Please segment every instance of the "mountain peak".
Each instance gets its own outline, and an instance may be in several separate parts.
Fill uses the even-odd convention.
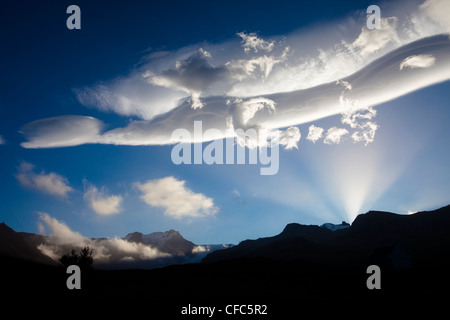
[[[8,225],[3,222],[1,223],[0,224],[0,230],[14,231],[13,229],[8,226]]]
[[[168,231],[166,231],[163,233],[165,237],[170,237],[177,236],[182,237],[180,233],[178,231],[171,229]]]
[[[376,227],[380,227],[382,225],[388,225],[398,221],[405,218],[407,216],[384,211],[375,211],[371,210],[366,213],[358,215],[353,222],[352,225],[353,228],[367,228],[372,229]]]
[[[302,237],[308,240],[312,238],[314,239],[321,238],[330,234],[330,230],[322,228],[317,225],[305,225],[297,223],[290,223],[285,226],[284,230],[277,236],[283,238]]]
[[[195,244],[187,240],[176,230],[171,229],[164,232],[155,232],[148,234],[143,234],[140,232],[135,232],[127,234],[123,239],[133,242],[138,242],[150,245],[156,247],[160,250],[167,253],[176,255],[189,254],[191,253],[195,246]]]

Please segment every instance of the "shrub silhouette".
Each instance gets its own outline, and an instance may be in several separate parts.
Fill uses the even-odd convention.
[[[59,262],[66,268],[71,265],[77,265],[82,269],[91,269],[93,264],[94,260],[92,256],[93,252],[93,249],[90,249],[89,246],[84,247],[86,248],[81,249],[79,254],[74,250],[76,249],[72,249],[71,252],[64,255],[59,259]]]

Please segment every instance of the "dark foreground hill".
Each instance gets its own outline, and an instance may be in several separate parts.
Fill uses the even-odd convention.
[[[391,316],[398,312],[404,317],[424,309],[428,312],[427,317],[431,319],[439,306],[445,306],[450,284],[449,241],[449,206],[438,210],[404,216],[381,212],[370,212],[359,216],[349,228],[332,231],[321,227],[290,224],[277,236],[243,242],[236,247],[212,253],[204,260],[208,263],[177,265],[151,270],[82,270],[81,290],[69,290],[66,286],[67,275],[64,268],[0,256],[0,266],[2,301],[4,306],[13,301],[18,306],[27,306],[20,311],[31,311],[36,314],[50,311],[57,306],[77,314],[85,308],[88,315],[97,314],[103,316],[124,312],[128,315],[144,314],[150,318],[161,317],[171,319],[205,319],[209,316],[181,315],[183,308],[189,306],[211,306],[218,310],[212,319],[287,319],[308,318],[312,314],[319,318],[324,318],[326,314],[365,318],[369,315]],[[392,265],[381,265],[381,290],[369,290],[366,283],[369,276],[367,269],[371,258],[376,258],[385,253],[392,254],[392,243],[412,256],[413,263],[408,268],[396,268]],[[261,317],[225,314],[227,305],[266,305],[268,314]],[[30,308],[34,304],[38,304],[39,309]]]

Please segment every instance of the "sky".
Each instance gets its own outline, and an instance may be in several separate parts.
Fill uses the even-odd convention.
[[[450,12],[450,2],[442,0],[410,1],[134,1],[19,1],[1,3],[0,100],[0,219],[17,231],[51,234],[59,238],[120,237],[135,231],[146,233],[174,229],[196,244],[237,243],[243,240],[279,234],[287,223],[314,224],[352,222],[358,214],[375,209],[405,214],[447,206],[450,192],[449,149],[450,25],[445,12]],[[74,11],[65,12],[74,3],[80,8],[80,29],[66,27]],[[366,12],[370,4],[380,7],[379,26],[373,29],[374,11]],[[245,152],[240,164],[238,153]]]

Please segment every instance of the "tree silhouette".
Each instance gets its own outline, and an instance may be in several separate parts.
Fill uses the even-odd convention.
[[[81,249],[79,254],[74,250],[76,249],[72,249],[71,252],[64,255],[59,259],[59,262],[66,268],[71,265],[77,265],[82,269],[91,269],[93,264],[94,260],[92,256],[93,252],[93,249],[91,249],[87,246],[82,249]]]

